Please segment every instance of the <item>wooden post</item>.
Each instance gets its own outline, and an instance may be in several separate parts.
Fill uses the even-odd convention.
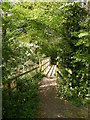
[[[88,2],[90,1],[86,0],[86,10],[88,10]]]
[[[82,8],[84,8],[84,0],[82,0]]]
[[[58,72],[58,67],[59,63],[57,60],[56,67],[56,77],[58,75],[57,70]]]
[[[41,60],[39,58],[39,70],[41,73]]]
[[[37,67],[36,69],[36,73],[38,73],[39,72]]]

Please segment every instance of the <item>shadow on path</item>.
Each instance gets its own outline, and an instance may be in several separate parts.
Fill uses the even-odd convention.
[[[39,107],[37,111],[37,115],[36,118],[87,118],[88,116],[88,110],[85,108],[84,107],[80,108],[73,105],[68,102],[69,101],[64,100],[60,100],[58,96],[57,98],[56,87],[56,77],[54,76],[56,68],[55,64],[53,67],[52,65],[50,70],[50,67],[48,71],[47,69],[48,72],[45,72],[49,74],[45,75],[48,77],[45,77],[41,80],[39,88],[40,93],[39,94]]]
[[[39,107],[37,111],[37,118],[86,118],[88,117],[88,113],[87,109],[83,107],[81,108],[79,108],[69,103],[69,102],[65,100],[61,100],[57,97],[56,88],[56,77],[54,77],[50,76],[52,77],[47,78],[49,77],[44,77],[42,81],[40,82],[39,91],[40,91],[39,96]]]

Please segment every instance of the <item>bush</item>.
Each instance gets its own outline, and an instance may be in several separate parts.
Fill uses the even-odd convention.
[[[2,108],[3,118],[33,118],[35,114],[35,110],[37,109],[38,105],[38,92],[39,92],[37,88],[38,88],[39,83],[39,79],[40,80],[42,76],[39,74],[38,74],[33,78],[31,79],[33,80],[27,80],[27,81],[26,83],[26,79],[24,76],[23,79],[21,78],[18,79],[16,84],[16,88],[12,90],[11,89],[11,94],[7,94],[9,93],[4,89],[3,88],[2,95]]]
[[[86,98],[86,96],[88,93],[89,84],[88,84],[89,66],[89,60],[90,58],[88,54],[89,48],[89,39],[90,35],[89,32],[89,28],[88,24],[90,23],[89,18],[88,20],[89,15],[88,11],[87,11],[83,8],[80,7],[78,3],[71,3],[67,5],[63,7],[62,7],[61,11],[63,12],[59,13],[62,15],[62,22],[60,23],[60,27],[61,27],[64,29],[60,31],[60,33],[62,37],[62,42],[60,41],[61,48],[58,48],[58,54],[59,58],[58,61],[60,65],[61,66],[65,69],[63,70],[60,66],[60,71],[62,71],[63,75],[62,83],[63,84],[59,83],[61,80],[61,78],[58,80],[58,84],[61,84],[59,88],[57,89],[61,89],[61,96],[62,96],[70,100],[70,99],[74,98],[72,99],[80,102],[83,104]],[[63,78],[66,77],[66,79]]]

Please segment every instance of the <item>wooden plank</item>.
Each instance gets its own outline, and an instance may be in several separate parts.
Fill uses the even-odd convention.
[[[46,76],[47,76],[52,67],[50,65],[50,67],[47,73],[46,72]]]
[[[51,66],[51,68],[47,76],[50,77],[53,69],[53,66]]]
[[[54,65],[53,68],[51,75],[52,76],[54,76],[56,69],[56,65]]]

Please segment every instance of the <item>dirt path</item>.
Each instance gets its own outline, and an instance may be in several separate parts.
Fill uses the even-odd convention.
[[[87,109],[83,107],[84,108],[79,108],[75,106],[74,106],[67,101],[61,100],[57,97],[56,88],[56,78],[54,77],[49,77],[51,78],[44,77],[40,84],[39,91],[40,89],[39,98],[39,106],[37,116],[37,118],[80,118],[87,117],[88,115]]]

